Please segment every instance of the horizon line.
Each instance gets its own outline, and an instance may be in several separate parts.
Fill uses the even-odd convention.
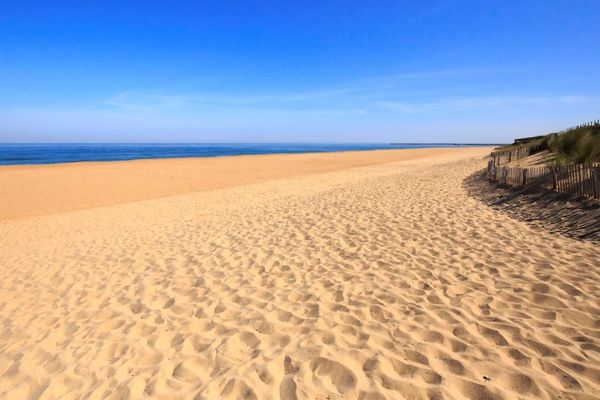
[[[461,145],[480,146],[503,145],[510,143],[482,143],[460,142],[340,142],[296,142],[292,141],[288,142],[237,142],[234,141],[230,142],[0,142],[0,145],[279,145],[277,144],[286,145],[388,145],[392,146],[401,145],[452,145],[457,146]]]

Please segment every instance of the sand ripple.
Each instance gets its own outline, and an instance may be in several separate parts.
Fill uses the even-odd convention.
[[[302,399],[502,399],[535,398],[591,399],[600,397],[600,247],[549,234],[493,210],[466,195],[461,180],[485,164],[481,158],[456,160],[441,158],[368,167],[155,200],[2,223],[0,231],[0,397],[19,399],[85,398]]]

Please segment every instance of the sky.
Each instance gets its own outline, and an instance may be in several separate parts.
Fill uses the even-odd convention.
[[[126,1],[0,1],[0,142],[307,142],[318,143],[457,142],[504,143],[518,137],[540,134],[600,118],[600,0],[559,0],[287,1]]]

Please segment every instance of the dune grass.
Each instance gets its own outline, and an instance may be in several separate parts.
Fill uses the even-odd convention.
[[[556,154],[557,161],[561,161],[581,163],[589,163],[600,162],[600,124],[592,125],[572,129],[560,134],[548,135],[546,142],[547,149]]]
[[[583,163],[587,164],[600,162],[600,123],[597,122],[592,124],[588,124],[569,129],[558,133],[552,133],[545,136],[532,138],[531,140],[507,146],[502,149],[508,150],[522,146],[529,148],[529,154],[535,154],[547,150],[554,154],[554,162],[559,164],[578,163]]]

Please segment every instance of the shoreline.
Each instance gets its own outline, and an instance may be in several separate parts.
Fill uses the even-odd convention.
[[[0,164],[0,168],[11,167],[24,167],[47,166],[69,164],[96,163],[114,163],[136,161],[158,160],[205,159],[231,157],[277,156],[281,155],[285,156],[292,155],[315,154],[356,153],[381,151],[444,149],[477,148],[485,147],[494,148],[500,145],[494,144],[481,144],[473,143],[463,144],[441,143],[389,143],[388,146],[420,146],[422,147],[376,148],[351,149],[333,150],[326,150],[286,151],[267,153],[227,154],[198,155],[162,157],[158,156],[154,157],[144,157],[117,159],[83,160],[48,162],[33,162],[6,164]],[[191,143],[189,144],[149,143],[142,145],[151,146],[169,146],[182,147],[196,145]],[[94,143],[89,146],[136,146],[140,144],[118,143]],[[4,145],[11,146],[29,145],[34,146],[53,145],[46,143],[21,144],[19,143],[0,143],[0,147]],[[56,143],[56,145],[72,146],[87,145],[77,143]],[[343,146],[347,144],[342,143],[334,145]]]
[[[211,157],[171,158],[89,162],[74,162],[55,164],[15,165],[0,166],[0,185],[5,193],[0,199],[0,222],[30,217],[171,196],[201,191],[218,189],[295,176],[309,175],[394,162],[416,160],[438,156],[468,154],[485,155],[492,147],[468,147],[371,150],[286,154],[246,155]]]

